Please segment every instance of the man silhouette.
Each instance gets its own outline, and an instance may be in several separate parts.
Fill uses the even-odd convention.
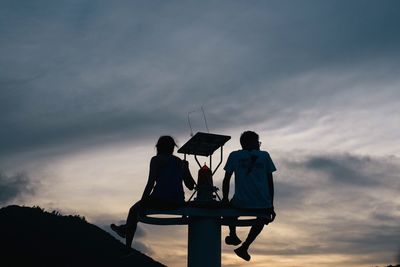
[[[234,172],[235,176],[235,193],[230,203],[233,207],[241,209],[264,210],[269,217],[268,219],[260,217],[257,218],[258,223],[252,226],[246,239],[240,247],[234,250],[236,254],[244,260],[249,261],[251,257],[248,253],[248,249],[251,244],[261,232],[265,224],[273,221],[276,215],[274,211],[273,201],[274,195],[273,177],[272,174],[276,169],[272,160],[268,152],[260,150],[260,144],[258,134],[252,131],[246,131],[241,134],[240,141],[243,150],[234,151],[230,154],[224,168],[226,172],[223,182],[223,200],[226,204],[228,200],[230,180]],[[235,226],[229,226],[230,231],[228,236],[225,239],[225,243],[229,245],[238,245],[242,242],[237,235]]]

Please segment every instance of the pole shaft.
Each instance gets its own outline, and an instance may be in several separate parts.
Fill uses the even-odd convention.
[[[220,222],[217,218],[197,217],[192,217],[189,223],[188,240],[188,267],[221,267],[221,227]]]

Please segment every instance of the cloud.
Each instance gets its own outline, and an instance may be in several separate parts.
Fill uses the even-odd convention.
[[[62,143],[90,142],[94,139],[109,137],[147,139],[147,132],[170,132],[174,134],[188,130],[186,119],[187,112],[203,104],[211,119],[211,128],[238,127],[264,122],[272,129],[281,128],[307,118],[311,121],[337,110],[359,110],[367,97],[378,107],[383,102],[392,103],[398,96],[398,91],[389,89],[398,82],[398,49],[400,41],[397,25],[399,4],[392,2],[383,4],[365,3],[357,16],[352,15],[360,9],[358,4],[341,2],[324,5],[316,1],[308,5],[291,3],[289,9],[286,3],[257,3],[251,4],[224,2],[188,2],[184,4],[179,2],[159,3],[155,6],[136,2],[121,4],[93,1],[73,5],[67,1],[55,4],[40,1],[27,3],[2,2],[1,14],[5,21],[0,28],[0,58],[9,67],[0,74],[1,124],[0,139],[8,141],[0,143],[2,154],[22,151],[28,147],[56,146]]]
[[[361,7],[357,1],[291,3],[283,1],[254,2],[210,1],[169,1],[120,3],[88,0],[80,3],[39,1],[31,2],[2,1],[0,5],[0,60],[5,67],[0,73],[0,160],[8,171],[21,163],[29,165],[42,177],[40,169],[55,170],[55,158],[45,153],[38,160],[38,150],[61,147],[68,148],[57,154],[69,159],[59,165],[67,169],[64,173],[47,172],[47,180],[62,187],[57,179],[64,176],[67,188],[73,184],[71,180],[82,167],[68,169],[75,157],[89,145],[114,145],[130,139],[129,147],[152,145],[159,134],[188,135],[187,112],[204,106],[211,131],[235,135],[246,129],[254,129],[265,134],[274,151],[289,151],[287,157],[277,158],[276,192],[278,216],[269,236],[262,239],[259,252],[304,254],[337,252],[350,253],[381,252],[378,244],[393,254],[395,241],[389,236],[398,237],[394,224],[398,219],[399,161],[383,155],[399,155],[398,138],[400,47],[399,17],[400,3],[393,1],[382,3],[366,0]],[[9,179],[3,173],[1,180],[12,194],[1,194],[8,201],[23,191],[25,178]],[[92,183],[85,176],[100,176],[95,181],[108,178],[97,172],[92,172],[90,163],[78,182]],[[204,129],[201,117],[194,115],[192,122],[199,129]],[[148,162],[135,162],[142,167]],[[277,245],[271,247],[262,240]],[[115,165],[115,170],[126,164]]]
[[[149,256],[153,256],[155,253],[153,249],[149,246],[144,243],[146,242],[137,241],[139,240],[134,240],[134,241],[132,245],[133,248]]]
[[[400,249],[399,252],[398,251],[396,259],[397,263],[399,263],[400,265]]]
[[[301,263],[305,259],[316,264],[317,258],[329,255],[340,255],[340,259],[331,258],[331,262],[342,262],[342,266],[365,265],[377,265],[388,264],[398,250],[400,237],[398,222],[400,220],[398,192],[400,188],[399,180],[400,158],[391,156],[381,157],[346,153],[314,154],[297,152],[289,155],[279,155],[274,158],[278,170],[275,176],[275,206],[277,213],[276,221],[267,227],[253,245],[250,251],[256,263],[264,257],[272,257],[279,263],[282,258],[294,260],[297,256]],[[138,239],[155,251],[154,256],[163,262],[174,265],[184,264],[187,235],[186,228],[181,226],[171,227],[139,224],[150,234]],[[223,256],[234,259],[231,248],[223,246]],[[248,228],[238,228],[238,233],[243,241],[248,232]],[[173,247],[166,248],[165,244],[175,243]],[[176,257],[170,257],[176,252]],[[227,229],[223,228],[226,234]]]
[[[374,260],[385,262],[398,250],[400,235],[398,224],[400,218],[398,207],[400,203],[396,193],[400,190],[399,176],[400,170],[400,160],[396,157],[361,156],[348,154],[299,154],[288,157],[281,157],[275,160],[279,166],[275,180],[277,220],[265,230],[265,237],[260,244],[254,246],[253,253],[264,255],[300,255],[323,254],[358,255],[374,255],[366,259],[362,260],[365,265]]]
[[[377,184],[381,181],[379,178],[382,167],[380,162],[372,162],[371,157],[360,157],[349,155],[342,155],[336,156],[319,156],[311,157],[305,164],[306,167],[315,171],[319,171],[328,176],[333,182],[344,183],[348,185],[363,186],[372,186]]]
[[[0,171],[0,205],[4,205],[17,198],[21,196],[30,195],[34,193],[34,187],[29,178],[26,174],[21,173],[9,176]]]

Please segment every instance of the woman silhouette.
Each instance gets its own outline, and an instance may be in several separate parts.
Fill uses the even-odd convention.
[[[111,224],[111,229],[115,231],[118,235],[126,239],[126,247],[129,251],[131,246],[137,226],[139,212],[145,208],[176,208],[184,204],[184,192],[182,182],[183,181],[188,189],[193,190],[195,182],[188,168],[188,162],[173,155],[174,149],[177,145],[171,136],[161,136],[156,145],[157,151],[157,155],[151,158],[148,180],[141,199],[130,208],[125,225],[119,225]]]

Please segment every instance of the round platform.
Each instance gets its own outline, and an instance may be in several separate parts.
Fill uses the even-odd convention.
[[[140,215],[139,221],[143,223],[158,225],[184,225],[189,223],[191,219],[200,218],[202,217],[219,219],[222,225],[248,226],[252,226],[259,223],[258,217],[266,221],[263,223],[268,223],[271,217],[271,215],[266,211],[249,211],[241,209],[229,208],[216,208],[208,209],[210,208],[187,207],[182,207],[182,208],[166,210],[164,209],[147,209],[144,214]]]

